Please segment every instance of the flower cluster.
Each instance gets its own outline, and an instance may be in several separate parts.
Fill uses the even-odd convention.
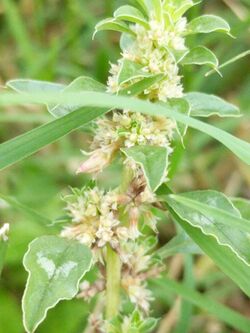
[[[123,288],[126,292],[129,297],[130,301],[134,304],[145,313],[149,313],[150,303],[153,299],[152,293],[147,287],[146,281],[149,277],[153,277],[156,272],[159,274],[160,266],[156,265],[152,263],[152,257],[150,253],[150,250],[147,246],[147,241],[145,238],[142,243],[127,242],[126,244],[123,244],[121,252],[121,259],[123,263],[122,277],[121,284]]]
[[[140,145],[159,146],[166,147],[170,154],[172,150],[171,143],[176,125],[175,122],[164,117],[153,117],[127,111],[121,112],[116,111],[110,118],[107,117],[97,120],[96,124],[97,126],[95,135],[91,146],[92,152],[90,157],[82,164],[78,170],[78,172],[91,173],[96,173],[100,171],[111,162],[115,153],[121,148],[128,148]]]
[[[107,193],[95,187],[96,188],[83,188],[82,190],[74,189],[72,194],[64,198],[67,203],[66,209],[73,224],[65,227],[61,233],[61,236],[71,239],[75,239],[84,244],[90,247],[94,247],[96,246],[100,248],[104,247],[109,242],[113,248],[117,248],[120,240],[127,240],[130,236],[127,228],[123,227],[118,218],[117,203],[117,194],[111,191]]]
[[[185,42],[183,35],[185,33],[187,21],[186,18],[181,18],[176,22],[171,24],[167,22],[166,17],[160,21],[152,17],[149,22],[149,27],[147,27],[137,24],[131,26],[131,30],[135,33],[135,37],[123,51],[122,56],[117,65],[112,65],[108,82],[108,87],[110,92],[115,93],[122,88],[119,84],[119,75],[124,59],[128,60],[134,63],[142,66],[141,70],[147,74],[163,74],[164,78],[159,82],[155,84],[148,89],[144,90],[144,93],[149,99],[154,100],[166,101],[171,98],[179,98],[183,96],[183,87],[181,83],[181,76],[178,74],[179,70],[176,59],[177,58],[186,51]]]

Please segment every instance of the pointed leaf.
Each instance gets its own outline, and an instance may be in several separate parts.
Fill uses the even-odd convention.
[[[221,117],[235,117],[240,116],[240,112],[238,108],[232,104],[227,102],[220,98],[216,96],[203,93],[195,92],[191,92],[186,94],[185,95],[185,99],[188,101],[191,108],[191,116],[198,117],[208,117],[213,115],[217,115]]]
[[[229,247],[236,255],[240,259],[246,264],[250,266],[250,261],[249,240],[248,233],[250,233],[250,221],[246,220],[242,218],[239,211],[235,208],[230,200],[224,194],[214,191],[208,190],[206,191],[199,191],[186,193],[179,195],[169,195],[167,202],[176,213],[180,217],[185,220],[193,226],[201,229],[204,234],[213,236],[219,244]]]
[[[250,50],[246,50],[248,51],[245,51],[232,58],[219,66],[218,69],[221,69],[241,59],[249,55],[250,55]],[[208,72],[204,75],[207,76],[208,76],[214,73],[214,70],[212,70]]]
[[[137,82],[132,84],[126,88],[119,91],[118,94],[118,95],[125,96],[136,96],[142,93],[153,85],[157,83],[163,79],[164,75],[162,74],[157,74],[152,76],[144,78],[141,80]]]
[[[25,79],[13,79],[15,80],[11,80],[6,83],[6,86],[20,93],[40,93],[59,92],[63,90],[66,86],[66,85],[44,81],[33,80]],[[48,111],[49,109],[54,107],[54,104],[47,104],[47,105]]]
[[[77,78],[73,81],[61,91],[62,94],[66,93],[75,92],[75,93],[83,91],[88,91],[105,92],[106,90],[106,86],[95,80],[89,77],[85,76],[82,76]],[[70,113],[75,110],[81,108],[81,104],[77,103],[73,100],[66,104],[58,104],[54,106],[55,107],[49,109],[50,113],[54,115],[56,118],[61,117]]]
[[[202,46],[198,46],[190,50],[184,57],[181,61],[182,66],[183,65],[208,65],[214,68],[216,67],[217,68],[219,64],[218,60],[214,53],[207,48]]]
[[[122,63],[121,68],[118,75],[118,83],[121,85],[125,83],[134,79],[142,78],[151,76],[152,75],[145,72],[141,69],[144,67],[134,62],[125,59]]]
[[[114,17],[119,20],[129,21],[129,22],[141,24],[147,28],[149,27],[149,25],[143,14],[142,14],[140,10],[139,10],[135,7],[129,5],[125,5],[117,9],[114,14]]]
[[[151,146],[135,146],[131,148],[122,149],[125,155],[141,166],[145,176],[148,184],[152,191],[155,191],[161,184],[164,181],[168,164],[168,153],[167,149],[163,147]]]
[[[39,325],[45,318],[49,309],[53,308],[60,300],[67,300],[71,299],[77,294],[79,286],[79,282],[86,272],[90,269],[92,258],[90,250],[85,246],[77,242],[67,240],[54,236],[43,236],[30,243],[28,251],[25,255],[24,260],[24,265],[29,275],[22,302],[24,325],[27,332],[30,333],[34,332]]]
[[[151,0],[152,4],[156,17],[157,20],[161,21],[162,17],[163,17],[163,13],[162,2],[161,0]]]
[[[228,34],[230,34],[230,27],[228,23],[222,18],[214,15],[204,15],[196,18],[191,21],[188,25],[186,34],[206,33],[210,33],[215,31],[219,31],[224,32]]]
[[[241,198],[232,198],[231,200],[236,208],[240,211],[241,215],[244,219],[246,219],[250,221],[250,200],[245,199]]]
[[[123,22],[118,20],[114,18],[108,18],[103,20],[96,25],[95,30],[94,36],[95,36],[97,32],[107,30],[115,31],[119,32],[126,33],[133,35],[135,35],[135,33],[130,29],[128,25]]]
[[[190,115],[190,106],[187,100],[179,98],[180,99],[171,99],[168,103],[173,110],[177,112],[185,115],[188,116]],[[184,146],[184,142],[183,139],[187,132],[188,127],[186,124],[178,122],[177,125],[177,131],[180,137],[182,143]]]
[[[196,225],[184,216],[182,210],[183,206],[178,207],[179,203],[173,203],[173,199],[169,195],[169,190],[164,184],[158,191],[159,198],[165,202],[169,211],[171,215],[174,219],[184,230],[199,246],[222,270],[226,274],[239,285],[240,288],[250,297],[250,286],[249,282],[250,278],[250,270],[248,265],[235,254],[231,247],[219,244],[217,238],[213,235],[209,235],[205,234],[200,226]],[[235,207],[229,209],[236,212]],[[201,216],[199,212],[197,216]],[[223,198],[222,202],[225,202]],[[205,223],[205,220],[202,221]]]

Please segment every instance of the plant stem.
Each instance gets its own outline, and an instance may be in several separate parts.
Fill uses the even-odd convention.
[[[121,268],[121,265],[119,255],[112,249],[110,245],[107,245],[106,274],[107,278],[106,287],[106,319],[109,320],[113,318],[119,313],[120,293]]]

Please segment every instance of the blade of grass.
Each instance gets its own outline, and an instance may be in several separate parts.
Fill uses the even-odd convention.
[[[51,220],[48,218],[44,216],[28,206],[20,202],[15,198],[8,196],[4,195],[0,193],[0,198],[4,200],[6,202],[12,207],[16,209],[20,210],[31,217],[34,221],[36,221],[40,224],[44,226],[44,225],[48,225],[51,224]]]
[[[181,305],[179,319],[176,326],[175,331],[174,333],[180,333],[178,332],[187,333],[189,332],[189,330],[193,312],[193,305],[189,302],[182,298]],[[195,286],[193,274],[193,260],[192,255],[188,254],[184,256],[184,283],[186,287],[193,290]]]
[[[25,26],[23,21],[17,8],[17,4],[12,1],[14,0],[3,0],[4,10],[5,17],[11,33],[13,36],[17,44],[19,52],[19,54],[23,59],[25,62],[27,66],[31,66],[33,63],[35,58],[34,57],[34,50],[31,41],[30,37],[29,37]]]
[[[164,279],[152,281],[152,285],[156,286],[160,288],[162,292],[168,293],[170,289],[170,291],[181,296],[184,299],[194,305],[206,311],[235,329],[243,333],[249,333],[250,319],[247,318],[233,310],[217,302],[202,294],[187,287],[185,284],[174,281],[164,276]]]
[[[57,120],[40,127],[0,145],[0,168],[3,168],[16,162],[17,161],[30,155],[46,145],[57,140],[61,137],[78,128],[89,121],[103,114],[112,108],[128,109],[150,115],[155,115],[168,117],[205,133],[222,143],[244,162],[250,165],[250,144],[241,140],[226,132],[220,129],[193,118],[177,112],[169,105],[161,105],[143,101],[138,99],[110,95],[106,93],[92,92],[84,92],[80,93],[65,93],[64,95],[54,94],[18,94],[0,94],[0,105],[4,105],[32,103],[47,103],[70,104],[73,100],[76,105],[90,106],[83,109],[77,110]]]

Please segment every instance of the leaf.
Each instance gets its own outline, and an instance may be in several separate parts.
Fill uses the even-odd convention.
[[[194,254],[202,254],[202,252],[200,249],[193,241],[185,232],[181,232],[170,240],[170,241],[159,249],[156,253],[158,255],[163,259],[165,259],[178,253],[187,254],[187,253]]]
[[[63,90],[66,86],[66,85],[44,81],[33,80],[25,79],[13,79],[15,80],[11,80],[6,83],[6,86],[20,93],[40,93],[59,92]],[[54,107],[54,104],[47,104],[47,105],[48,111],[49,109]]]
[[[25,214],[30,216],[33,220],[38,222],[38,223],[44,225],[42,226],[51,224],[51,220],[48,218],[42,215],[33,209],[26,205],[25,205],[17,200],[16,198],[0,194],[0,198],[2,199],[12,207],[22,211]]]
[[[162,2],[161,0],[153,0],[149,1],[152,2],[153,9],[155,13],[156,19],[160,21],[161,21],[163,13]]]
[[[125,83],[134,79],[143,78],[150,76],[151,75],[147,73],[142,71],[143,66],[139,65],[134,62],[124,59],[121,65],[121,66],[120,70],[118,74],[118,83],[121,85]]]
[[[109,110],[106,108],[98,108],[86,107],[79,110],[75,114],[74,112],[32,130],[4,143],[0,145],[0,169],[4,168],[17,162],[27,157],[36,152],[47,145],[52,143],[69,133],[96,118],[102,115]]]
[[[192,304],[206,311],[223,322],[234,328],[240,332],[244,333],[248,333],[250,325],[250,320],[239,313],[229,308],[224,305],[217,302],[202,293],[196,291],[187,287],[186,284],[177,282],[172,280],[167,277],[163,278],[152,282],[153,286],[157,286],[163,294],[168,294],[170,291],[180,296]]]
[[[73,92],[89,91],[104,92],[106,91],[106,86],[95,80],[89,77],[85,76],[82,76],[77,78],[73,81],[60,92],[63,94]],[[75,101],[73,100],[69,101],[71,102],[61,105],[63,104],[58,104],[53,107],[54,108],[49,109],[50,113],[56,117],[56,118],[61,117],[78,109],[81,108],[81,104],[73,102]]]
[[[148,77],[144,78],[141,80],[137,82],[132,84],[126,88],[125,89],[121,89],[118,93],[118,95],[123,96],[136,96],[142,93],[153,85],[157,83],[163,79],[164,75],[162,74],[158,74]]]
[[[241,214],[244,219],[250,220],[250,200],[245,199],[241,198],[232,198],[231,200],[236,208],[240,211]]]
[[[128,50],[133,48],[135,43],[136,39],[135,37],[126,33],[122,33],[120,39],[120,47],[123,52],[128,51]]]
[[[184,230],[199,246],[222,270],[226,274],[237,283],[240,288],[250,297],[250,286],[249,282],[250,278],[250,271],[249,267],[244,260],[243,260],[235,253],[235,249],[232,248],[232,241],[230,245],[219,245],[217,236],[205,234],[204,231],[204,224],[207,232],[207,226],[211,227],[210,224],[205,225],[207,220],[206,212],[195,211],[194,220],[183,216],[188,211],[200,208],[201,203],[195,200],[196,208],[188,208],[174,199],[168,194],[169,190],[166,186],[162,186],[157,192],[166,203],[170,213],[174,219]],[[225,197],[222,195],[216,198],[230,210],[229,214],[233,219],[237,219],[237,214],[240,214],[230,202],[225,201]],[[214,210],[216,210],[210,202],[210,206],[204,205],[209,211],[209,217],[212,209],[212,217],[214,217]],[[204,215],[205,217],[200,223],[200,217]],[[242,245],[238,243],[237,248]],[[217,219],[216,221],[216,227],[218,224]],[[237,231],[236,236],[240,235]],[[224,221],[220,220],[218,221],[221,223]],[[245,220],[241,219],[244,224]],[[224,226],[221,230],[225,230]],[[227,229],[226,232],[230,232]],[[232,228],[230,224],[230,229]]]
[[[163,6],[164,10],[170,14],[173,21],[175,22],[179,20],[185,13],[188,10],[192,7],[199,3],[199,1],[195,3],[193,1],[189,0],[168,0],[167,2],[166,0]]]
[[[198,46],[190,50],[184,57],[181,61],[182,66],[183,65],[208,65],[214,68],[216,67],[217,68],[219,64],[218,60],[214,53],[207,48],[202,46]]]
[[[126,33],[130,34],[134,36],[135,34],[129,27],[128,25],[123,22],[118,20],[114,18],[108,18],[99,22],[95,27],[95,31],[93,37],[94,38],[97,32],[106,30],[110,30],[119,32]]]
[[[221,245],[228,246],[246,265],[250,265],[249,238],[247,232],[250,232],[250,222],[242,218],[239,211],[235,208],[230,200],[224,194],[211,190],[203,191],[190,192],[179,195],[169,195],[167,202],[176,213],[178,215],[193,226],[201,229],[205,235],[210,235],[216,238],[217,242]]]
[[[155,191],[161,184],[164,181],[168,164],[168,153],[167,149],[163,147],[151,146],[135,146],[130,148],[122,149],[121,150],[127,157],[137,163],[142,169],[146,178],[148,184],[152,191]]]
[[[228,23],[222,18],[214,15],[202,15],[192,20],[187,26],[187,30],[186,34],[206,33],[210,33],[216,31],[224,32],[230,35],[230,27]]]
[[[236,283],[249,297],[250,295],[250,288],[249,284],[250,276],[250,272],[249,267],[232,252],[229,248],[225,246],[219,245],[216,239],[212,236],[208,236],[203,233],[200,229],[191,225],[186,221],[182,219],[169,207],[170,212],[175,221],[182,227],[185,231],[199,246],[215,263],[218,267]]]
[[[208,117],[213,115],[217,115],[221,117],[236,117],[240,116],[240,112],[239,108],[230,103],[227,102],[220,98],[216,96],[198,92],[192,92],[185,94],[185,98],[188,102],[191,107],[191,116],[198,117]]]
[[[229,60],[219,66],[218,69],[221,69],[241,59],[249,55],[250,54],[250,50],[246,50],[248,51],[243,52]],[[208,72],[204,75],[207,76],[208,76],[214,73],[214,70],[212,70]]]
[[[143,9],[143,11],[147,16],[150,12],[150,11],[145,0],[135,0],[135,1],[138,5],[138,6],[142,11]]]
[[[194,3],[193,1],[189,0],[182,0],[181,3],[176,9],[173,13],[173,20],[176,21],[180,19],[191,7],[195,6],[198,2]]]
[[[12,94],[8,93],[0,94],[0,105],[12,105],[17,104],[55,102],[63,104],[71,100],[83,105],[89,105],[92,107],[87,107],[73,112],[61,118],[40,127],[6,142],[0,145],[0,169],[8,166],[32,154],[48,144],[57,140],[67,134],[108,111],[112,108],[127,109],[132,111],[150,115],[167,117],[175,120],[180,123],[187,125],[209,135],[222,143],[244,162],[250,165],[250,144],[237,138],[222,130],[199,120],[193,118],[174,111],[168,104],[160,104],[148,102],[129,97],[111,95],[107,93],[85,92],[80,93],[69,93],[62,95],[55,94],[20,95]],[[94,105],[98,107],[93,108]]]
[[[8,245],[8,238],[9,228],[9,224],[5,224],[1,227],[0,228],[0,276],[1,278],[1,273],[3,268],[6,254]]]
[[[188,116],[190,115],[190,106],[187,100],[179,98],[180,99],[171,99],[168,103],[173,110],[177,112],[185,115]],[[177,122],[177,131],[181,139],[181,142],[184,147],[184,143],[183,139],[186,134],[188,127],[186,124]]]
[[[28,250],[24,257],[24,265],[26,270],[29,274],[22,302],[24,326],[28,333],[35,332],[36,329],[45,318],[49,309],[53,308],[60,300],[67,300],[71,299],[77,294],[80,280],[84,275],[90,269],[92,260],[91,253],[87,247],[77,242],[67,240],[54,236],[44,236],[34,240],[29,246]]]
[[[140,10],[139,10],[135,7],[128,5],[124,5],[126,6],[119,7],[114,13],[114,17],[119,20],[123,20],[128,21],[133,23],[137,23],[142,25],[147,28],[149,27],[149,25],[146,20],[144,16],[141,12]]]

